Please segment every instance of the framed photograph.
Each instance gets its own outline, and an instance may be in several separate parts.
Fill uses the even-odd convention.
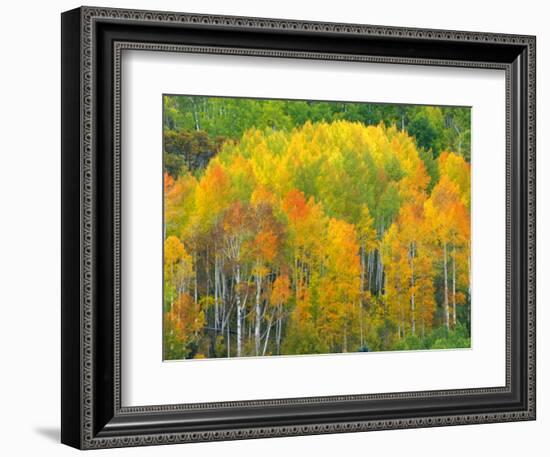
[[[83,7],[62,14],[62,443],[84,449],[468,424],[535,419],[535,37],[527,36]]]

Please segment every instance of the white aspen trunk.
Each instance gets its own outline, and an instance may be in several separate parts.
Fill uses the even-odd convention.
[[[282,331],[282,306],[280,303],[278,306],[278,317],[276,333],[276,343],[277,355],[280,355],[280,347]]]
[[[241,357],[241,348],[242,350],[241,343],[242,334],[241,307],[239,303],[238,302],[237,307],[237,357]]]
[[[269,340],[270,333],[273,322],[273,314],[270,318],[264,343],[262,354],[262,356],[265,356],[266,353]]]
[[[457,132],[458,140],[458,151],[459,155],[462,155],[462,139],[461,132],[457,125],[453,122],[453,126],[456,132]]]
[[[448,280],[447,257],[447,244],[446,241],[443,245],[443,256],[444,278],[444,303],[445,323],[446,329],[449,330],[449,311],[448,288]]]
[[[191,101],[193,108],[193,116],[195,124],[195,128],[198,132],[200,129],[200,125],[199,118],[195,101],[193,100],[191,100]]]
[[[257,357],[260,353],[260,347],[261,343],[260,339],[261,325],[261,305],[260,301],[261,295],[261,284],[262,280],[260,275],[256,274],[256,286],[255,309],[255,327],[254,331],[255,345],[255,353]]]
[[[227,357],[230,358],[231,337],[230,330],[230,324],[228,321],[227,326]]]
[[[226,321],[226,280],[225,275],[223,271],[223,262],[221,262],[220,267],[220,274],[221,288],[220,292],[221,296],[221,333],[223,334],[224,329]]]
[[[236,271],[235,278],[237,310],[237,357],[241,357],[242,345],[242,308],[239,290],[240,280],[240,266],[237,266]]]

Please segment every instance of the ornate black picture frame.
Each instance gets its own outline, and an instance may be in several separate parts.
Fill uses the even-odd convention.
[[[344,24],[82,7],[62,14],[62,443],[78,448],[87,449],[222,440],[529,420],[535,418],[535,37],[527,36]],[[503,69],[506,74],[506,194],[506,387],[380,394],[350,395],[159,406],[127,407],[121,406],[120,267],[120,108],[121,52],[126,49],[354,61]]]

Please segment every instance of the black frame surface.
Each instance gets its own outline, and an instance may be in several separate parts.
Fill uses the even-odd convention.
[[[535,37],[526,36],[325,23],[83,7],[62,13],[62,442],[81,449],[360,431],[480,423],[535,419]],[[507,217],[506,232],[507,380],[506,387],[417,392],[159,406],[123,407],[120,401],[120,68],[122,51],[129,49],[373,62],[503,69],[506,73],[507,137]]]

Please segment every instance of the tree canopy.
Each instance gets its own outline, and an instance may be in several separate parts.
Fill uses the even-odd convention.
[[[164,262],[164,358],[169,359],[465,347],[470,345],[470,109],[464,108],[174,96],[164,96],[165,231]]]

